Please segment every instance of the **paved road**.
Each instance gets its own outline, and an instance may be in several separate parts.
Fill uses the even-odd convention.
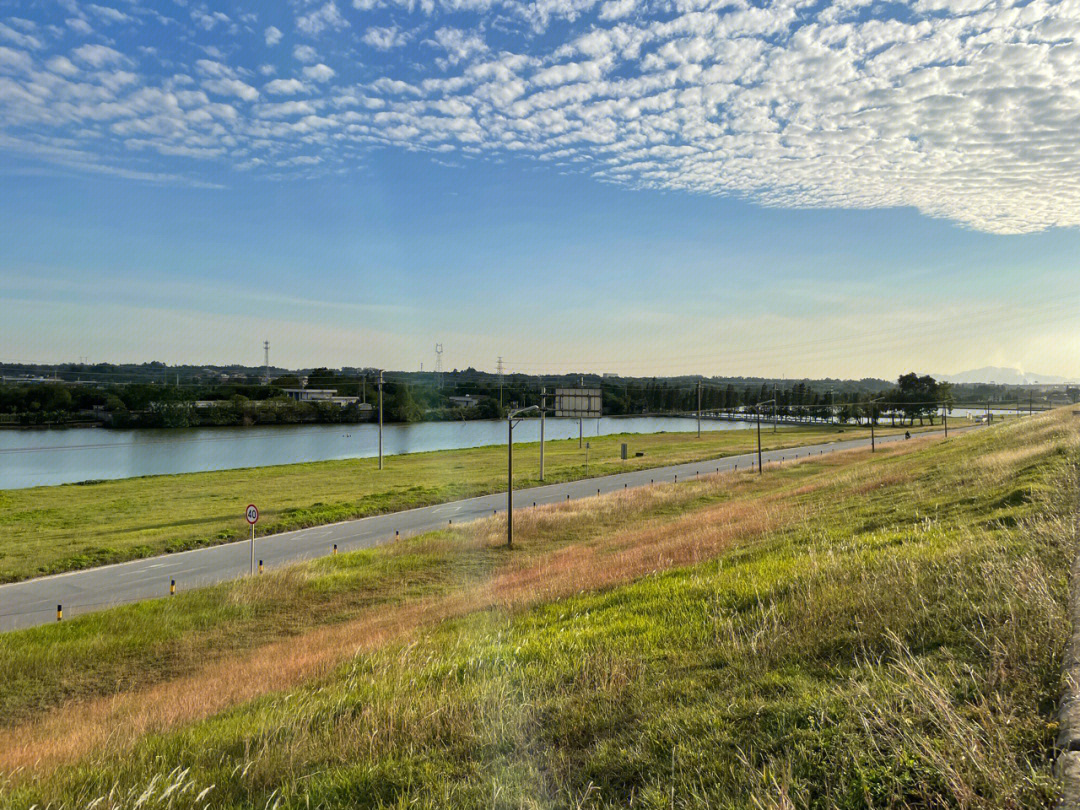
[[[238,578],[250,572],[250,540],[84,570],[0,586],[0,632],[56,621],[56,605],[63,604],[64,619],[106,607],[166,596],[174,579],[178,592]],[[332,553],[335,543],[341,552],[372,547],[402,536],[415,535],[455,523],[463,523],[506,511],[506,493],[501,493],[257,538],[256,555],[268,569]],[[515,491],[515,510],[578,499],[659,482],[670,482],[737,468],[748,469],[755,461],[754,453],[524,489]],[[765,463],[869,446],[868,438],[763,452]],[[877,438],[880,445],[903,439],[902,435]],[[941,435],[937,431],[918,435]]]

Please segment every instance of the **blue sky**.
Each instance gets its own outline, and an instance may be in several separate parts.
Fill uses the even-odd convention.
[[[1080,199],[1080,11],[1068,4],[933,0],[902,4],[596,0],[355,0],[244,4],[23,2],[0,5],[0,360],[146,360],[258,363],[268,338],[275,363],[431,367],[440,341],[446,367],[493,367],[498,355],[514,370],[889,377],[910,368],[938,372],[993,364],[1080,378],[1080,329],[1077,324]]]

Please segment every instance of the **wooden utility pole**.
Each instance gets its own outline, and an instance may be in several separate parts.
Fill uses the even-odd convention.
[[[378,383],[378,469],[383,470],[383,384],[384,380],[382,371],[380,369]]]
[[[700,439],[701,437],[702,401],[702,383],[699,379],[697,383],[697,438]]]
[[[546,387],[541,387],[540,415],[540,468],[539,479],[543,482],[545,475],[545,461],[544,454],[545,432],[546,393]]]

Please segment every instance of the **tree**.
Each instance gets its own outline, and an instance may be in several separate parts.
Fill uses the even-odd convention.
[[[898,405],[910,425],[914,423],[915,418],[919,419],[921,424],[924,417],[930,416],[932,422],[933,416],[936,412],[942,399],[941,385],[932,377],[928,375],[920,376],[912,372],[898,377],[898,385],[891,397]]]

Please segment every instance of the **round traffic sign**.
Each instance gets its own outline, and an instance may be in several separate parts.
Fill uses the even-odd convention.
[[[259,512],[257,508],[254,504],[249,504],[246,509],[245,516],[248,523],[253,525],[258,522]]]

